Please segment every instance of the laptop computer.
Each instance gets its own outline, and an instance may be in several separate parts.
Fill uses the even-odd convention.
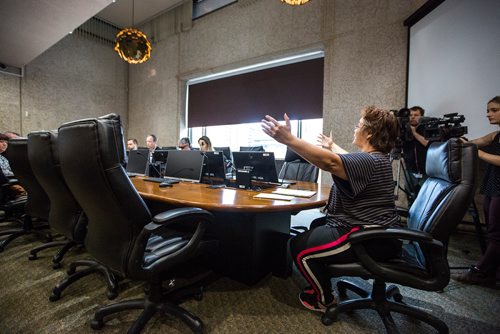
[[[147,173],[147,169],[149,153],[148,149],[138,149],[136,150],[129,151],[128,156],[128,161],[126,167],[126,171],[128,176],[140,175],[144,175]]]

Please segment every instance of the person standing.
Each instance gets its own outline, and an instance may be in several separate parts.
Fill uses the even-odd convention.
[[[414,106],[409,109],[409,125],[413,138],[412,140],[403,140],[403,150],[404,160],[407,171],[408,181],[411,184],[405,185],[406,191],[411,194],[412,199],[416,198],[417,195],[426,178],[425,171],[427,148],[429,141],[418,131],[421,131],[418,126],[422,117],[424,116],[425,110],[419,106]]]
[[[487,168],[484,177],[480,190],[484,197],[483,207],[487,230],[487,244],[486,251],[479,260],[476,265],[472,265],[469,270],[460,274],[452,276],[455,280],[469,284],[479,284],[494,287],[496,284],[496,273],[500,266],[500,131],[497,130],[477,139],[470,141],[478,146],[478,157],[487,164]],[[490,124],[496,125],[500,126],[500,96],[496,96],[487,102],[487,111],[486,115]]]
[[[362,109],[360,121],[355,128],[353,142],[362,152],[339,154],[322,148],[298,138],[291,133],[290,119],[284,114],[285,124],[281,124],[271,116],[266,115],[261,124],[263,131],[279,142],[287,146],[312,164],[332,174],[333,183],[327,206],[326,224],[314,228],[291,239],[290,248],[293,260],[299,271],[310,285],[299,294],[299,300],[304,307],[314,311],[325,312],[326,308],[336,302],[327,269],[329,263],[346,263],[356,261],[356,256],[346,240],[348,235],[358,230],[375,227],[383,228],[399,225],[400,221],[396,211],[393,193],[394,188],[392,170],[389,154],[393,146],[399,131],[397,117],[389,111],[370,106]],[[393,258],[401,251],[401,243],[385,240],[376,240],[368,246],[368,250],[377,259]]]

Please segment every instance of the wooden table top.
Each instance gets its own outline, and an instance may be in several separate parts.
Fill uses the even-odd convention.
[[[229,188],[223,188],[211,189],[205,184],[185,182],[181,182],[170,187],[159,188],[159,183],[144,181],[144,177],[137,176],[130,179],[141,196],[146,199],[164,202],[177,206],[185,206],[198,207],[213,211],[238,212],[284,212],[288,211],[292,212],[321,207],[325,205],[330,191],[330,187],[308,182],[298,182],[294,185],[290,185],[289,189],[313,190],[317,193],[310,198],[296,197],[290,201],[262,199],[258,199],[252,198],[256,195],[263,192],[270,193],[277,188],[272,188],[259,191]]]

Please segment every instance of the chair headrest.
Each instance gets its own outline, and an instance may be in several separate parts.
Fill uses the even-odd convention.
[[[460,139],[456,138],[452,138],[445,142],[434,142],[430,144],[427,151],[426,166],[426,173],[428,177],[433,177],[442,179],[451,182],[459,182],[462,176],[462,166],[461,162],[462,152],[462,143]]]

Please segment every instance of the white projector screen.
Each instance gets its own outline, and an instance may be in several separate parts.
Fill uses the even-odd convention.
[[[468,127],[468,138],[473,139],[499,129],[498,126],[490,125],[486,117],[486,104],[492,97],[500,95],[500,0],[446,0],[409,28],[408,92],[407,107],[418,105],[426,109],[426,116],[441,117],[445,114],[456,112],[465,116],[464,125]]]

